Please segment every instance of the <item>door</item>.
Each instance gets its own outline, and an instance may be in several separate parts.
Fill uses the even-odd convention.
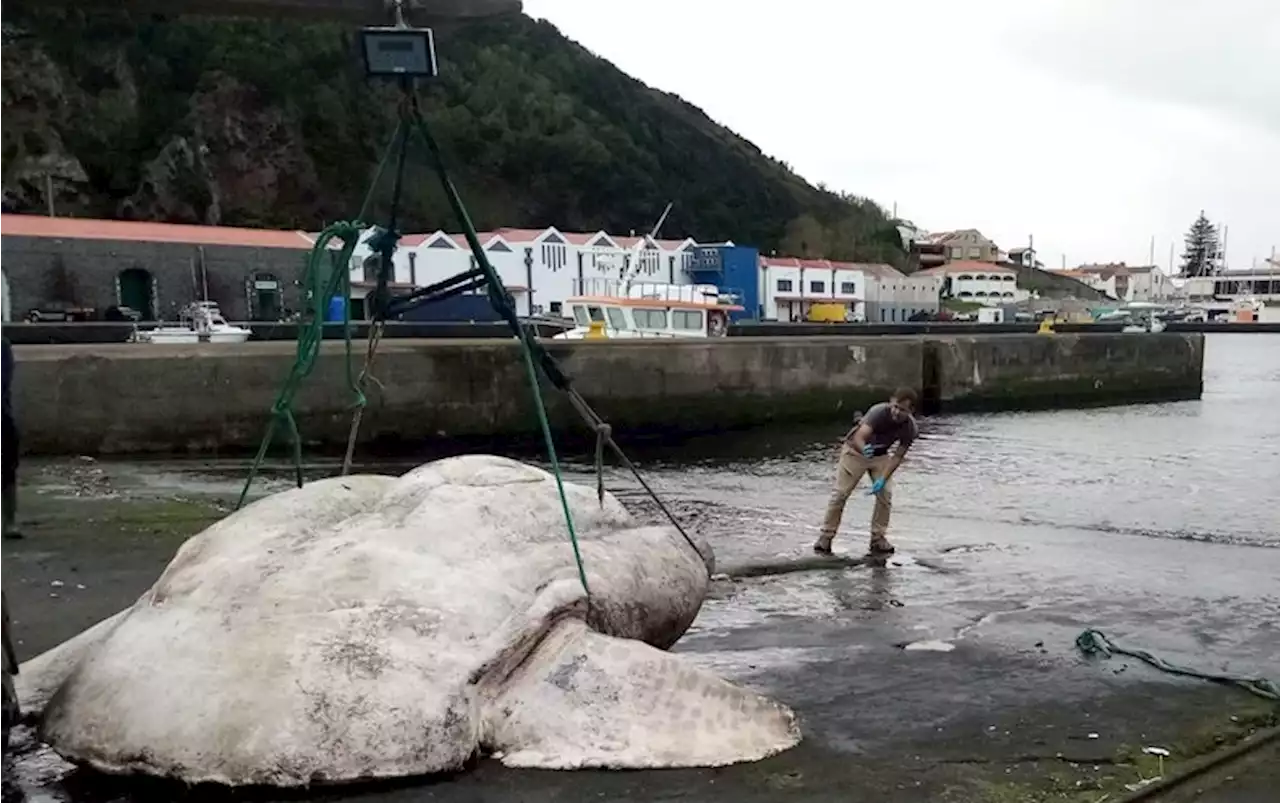
[[[255,274],[253,281],[253,315],[256,320],[265,321],[278,321],[281,317],[282,308],[280,284],[274,275],[267,273]]]
[[[154,320],[152,281],[151,274],[147,270],[140,268],[129,268],[118,275],[119,304],[137,312],[142,320]]]

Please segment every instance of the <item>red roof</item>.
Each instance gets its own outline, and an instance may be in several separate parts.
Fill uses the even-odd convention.
[[[13,214],[2,214],[0,218],[0,231],[3,235],[71,239],[88,239],[139,242],[161,242],[200,245],[217,245],[308,250],[314,245],[315,236],[299,231],[289,231],[135,221],[126,221]]]
[[[502,227],[495,230],[493,233],[501,236],[505,240],[510,243],[526,243],[535,241],[545,233],[549,229],[526,229]]]

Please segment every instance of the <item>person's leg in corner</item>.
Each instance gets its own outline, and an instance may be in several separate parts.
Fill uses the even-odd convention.
[[[869,551],[873,554],[892,554],[895,550],[886,537],[891,517],[893,493],[893,482],[891,478],[879,493],[874,496],[874,506],[871,522]],[[885,455],[872,459],[868,472],[873,480],[883,476],[890,458]]]
[[[831,545],[838,529],[849,497],[868,468],[866,460],[846,445],[842,447],[836,471],[835,486],[828,501],[819,537],[812,548],[817,554],[831,555]]]
[[[8,539],[21,538],[22,536],[16,525],[16,479],[18,459],[18,435],[15,422],[8,416],[4,416],[2,437],[4,442],[0,446],[2,453],[3,484],[0,494],[0,509],[2,509],[3,527],[3,537]]]

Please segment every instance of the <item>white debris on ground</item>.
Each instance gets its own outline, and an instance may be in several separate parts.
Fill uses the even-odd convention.
[[[80,497],[113,498],[119,495],[107,473],[93,457],[83,455],[73,461],[63,461],[45,466],[41,470],[41,479],[39,493]]]

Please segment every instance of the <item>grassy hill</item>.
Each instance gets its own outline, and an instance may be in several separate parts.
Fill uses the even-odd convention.
[[[344,25],[190,18],[46,8],[32,0],[5,4],[3,67],[3,185],[6,210],[44,212],[50,184],[58,214],[310,229],[355,214],[379,154],[393,128],[395,90],[367,82],[361,72],[355,30]],[[647,87],[561,35],[553,25],[523,16],[461,25],[441,32],[438,44],[442,76],[422,91],[424,108],[456,171],[455,178],[479,227],[558,225],[569,230],[647,230],[669,200],[676,203],[663,235],[741,242],[800,255],[903,263],[900,243],[883,209],[865,199],[839,196],[808,184],[782,164],[674,95]],[[411,231],[453,227],[443,200],[420,155],[412,159],[402,228]]]

